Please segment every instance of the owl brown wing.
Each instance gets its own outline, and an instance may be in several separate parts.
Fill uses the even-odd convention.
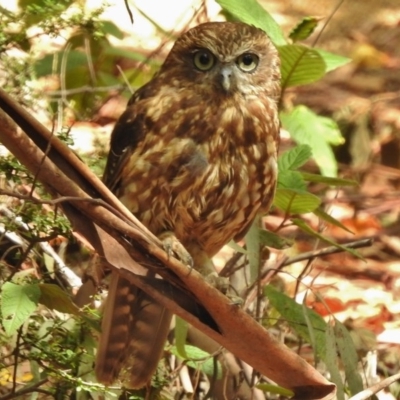
[[[128,103],[127,108],[117,121],[111,136],[110,150],[103,176],[103,181],[110,190],[115,193],[120,181],[120,173],[126,163],[135,149],[137,145],[146,136],[145,115],[137,107],[139,101],[151,95],[151,89],[149,84],[144,86],[134,93]]]

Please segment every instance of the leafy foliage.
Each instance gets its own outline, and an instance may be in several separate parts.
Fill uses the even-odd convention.
[[[329,176],[337,176],[337,164],[332,150],[330,145],[337,145],[342,144],[344,140],[336,123],[330,118],[319,116],[304,106],[296,106],[289,112],[281,112],[281,120],[284,127],[290,132],[292,137],[297,143],[309,145],[312,150],[313,156],[320,168],[323,174]]]

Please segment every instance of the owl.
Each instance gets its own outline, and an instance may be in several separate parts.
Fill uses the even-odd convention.
[[[263,30],[243,23],[223,22],[212,22],[199,25],[180,35],[162,66],[153,79],[135,92],[113,130],[109,154],[103,180],[108,187],[137,218],[168,247],[173,243],[179,244],[181,258],[189,262],[204,275],[215,274],[211,258],[230,240],[239,240],[244,236],[256,216],[268,212],[274,193],[277,177],[277,151],[279,140],[278,104],[280,96],[280,64],[277,51]],[[171,313],[145,293],[114,273],[104,313],[101,337],[96,360],[96,373],[99,381],[109,385],[119,378],[126,387],[139,388],[147,384],[155,370],[162,353],[171,322]]]

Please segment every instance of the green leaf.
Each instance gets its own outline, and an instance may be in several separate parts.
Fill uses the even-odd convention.
[[[351,394],[355,395],[363,390],[363,386],[362,379],[358,372],[358,358],[355,346],[351,337],[348,331],[345,326],[341,323],[339,321],[335,320],[334,330],[337,346],[345,371],[346,378]]]
[[[310,182],[319,183],[323,183],[332,186],[358,186],[358,182],[354,180],[345,179],[332,177],[323,176],[321,175],[308,173],[304,172],[300,172],[303,177],[304,180]]]
[[[292,170],[297,169],[306,163],[312,156],[312,152],[310,146],[306,145],[299,145],[287,151],[280,156],[278,160],[278,167],[280,171],[287,170]]]
[[[186,359],[180,354],[175,346],[171,346],[171,352],[175,355],[181,359],[185,360],[187,365],[195,369],[200,370],[209,376],[214,376],[214,358],[208,353],[202,350],[197,347],[190,345],[185,345],[185,352],[187,355]],[[220,379],[222,376],[222,367],[219,361],[216,363],[217,369],[217,379]]]
[[[329,223],[342,229],[343,229],[352,234],[354,234],[355,233],[348,229],[348,228],[335,218],[330,215],[323,210],[321,209],[316,209],[315,211],[314,209],[314,214],[324,221]]]
[[[38,284],[32,284],[18,285],[7,281],[2,287],[1,310],[3,319],[2,322],[4,328],[7,335],[12,335],[28,318],[36,309],[40,295],[40,290]]]
[[[344,387],[340,371],[338,367],[338,359],[336,341],[334,330],[332,326],[328,323],[326,331],[326,356],[324,360],[328,370],[330,374],[330,379],[337,387],[337,400],[345,400],[344,391]]]
[[[294,42],[307,39],[314,31],[318,24],[319,20],[318,18],[314,17],[305,17],[295,26],[289,34],[289,38],[293,40],[293,42]]]
[[[288,131],[293,139],[299,144],[305,144],[311,147],[313,156],[323,175],[332,176],[337,176],[337,163],[333,152],[330,145],[331,144],[335,145],[342,144],[344,140],[337,125],[332,119],[319,116],[304,106],[298,106],[289,112],[282,112],[280,115],[283,127]]]
[[[265,246],[271,247],[275,249],[280,249],[280,250],[288,248],[292,246],[293,245],[293,241],[289,239],[280,236],[273,232],[263,229],[259,229],[260,243]]]
[[[274,200],[274,205],[282,210],[287,213],[296,214],[300,214],[304,213],[313,212],[321,204],[321,200],[316,196],[310,193],[291,189],[282,188],[278,188]]]
[[[264,392],[267,392],[273,394],[291,398],[292,397],[294,396],[294,392],[288,389],[275,385],[271,384],[261,383],[262,384],[257,384],[256,387]]]
[[[326,341],[325,336],[325,332],[327,324],[321,316],[312,310],[307,308],[302,305],[297,303],[292,299],[269,284],[263,289],[271,304],[280,314],[297,334],[309,343],[311,344],[311,340],[309,326],[310,326],[313,332],[313,344],[317,353],[321,359],[325,360],[326,349],[325,345]],[[308,326],[305,316],[305,312],[310,325]]]
[[[281,58],[281,72],[282,76],[281,80],[283,89],[293,86],[308,84],[317,81],[325,75],[326,67],[324,60],[317,51],[302,45],[286,45],[282,46],[278,46],[278,50]]]
[[[317,238],[338,248],[353,255],[354,256],[360,259],[364,259],[363,258],[359,253],[354,250],[341,245],[338,243],[322,235],[314,230],[302,220],[298,219],[292,219],[292,222],[302,230],[307,233]]]
[[[232,240],[228,243],[228,246],[232,248],[233,250],[242,254],[247,254],[247,250]]]
[[[38,284],[41,294],[38,302],[52,310],[56,310],[63,313],[71,314],[75,315],[79,315],[79,309],[73,302],[70,296],[58,286],[53,284]]]
[[[124,36],[123,32],[119,29],[117,25],[110,21],[99,21],[100,26],[101,24],[102,29],[105,33],[113,36],[121,40],[122,40]]]
[[[269,36],[274,44],[277,46],[286,44],[286,40],[280,27],[268,12],[255,0],[216,0],[217,3],[225,10],[241,21],[264,30]]]
[[[279,172],[278,176],[277,187],[281,189],[289,189],[296,190],[300,192],[306,192],[306,184],[301,173],[297,171],[284,170]]]
[[[254,221],[245,237],[246,246],[249,263],[250,279],[250,284],[256,281],[259,275],[260,261],[260,252],[261,246],[259,230],[260,230],[260,217],[257,217]]]
[[[46,76],[52,74],[61,74],[61,64],[63,63],[64,57],[67,57],[66,61],[64,64],[65,70],[62,72],[66,73],[78,67],[83,67],[87,68],[87,56],[83,52],[76,50],[72,50],[68,52],[62,51],[51,54],[49,54],[38,60],[33,64],[34,69],[37,76],[40,77]]]
[[[186,343],[188,328],[188,323],[184,320],[177,316],[176,315],[175,324],[175,343],[178,354],[184,359],[188,358],[185,347]]]
[[[338,68],[351,62],[351,59],[346,57],[342,56],[320,49],[315,49],[313,50],[317,51],[324,61],[326,66],[326,72],[329,72]]]

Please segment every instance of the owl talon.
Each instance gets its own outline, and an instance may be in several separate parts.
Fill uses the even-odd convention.
[[[175,257],[183,263],[191,268],[193,267],[193,259],[189,253],[172,232],[168,231],[159,235],[159,239],[161,240],[163,247],[165,251],[169,257]]]
[[[229,278],[224,277],[220,277],[216,272],[210,274],[205,277],[206,282],[224,294],[227,294],[229,287]]]

